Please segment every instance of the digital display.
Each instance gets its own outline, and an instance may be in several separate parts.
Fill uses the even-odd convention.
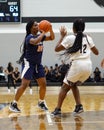
[[[0,0],[0,22],[20,22],[20,0]]]

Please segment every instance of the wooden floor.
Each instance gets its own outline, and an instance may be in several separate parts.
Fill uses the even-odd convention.
[[[54,109],[56,105],[57,101],[58,94],[60,89],[60,87],[55,87],[48,86],[47,89],[46,101],[50,111],[46,112],[42,111],[38,108],[37,104],[38,100],[38,87],[34,86],[33,88],[33,92],[32,96],[29,92],[29,87],[21,98],[18,105],[22,112],[19,114],[14,113],[10,112],[8,108],[11,101],[13,100],[14,96],[14,90],[15,89],[11,88],[11,93],[9,94],[6,87],[0,87],[0,130],[104,130],[104,86],[80,86],[79,88],[80,90],[82,103],[84,107],[84,112],[76,117],[75,118],[72,114],[74,107],[75,103],[71,92],[69,92],[63,104],[62,109],[62,114],[61,118],[53,118],[50,114]]]

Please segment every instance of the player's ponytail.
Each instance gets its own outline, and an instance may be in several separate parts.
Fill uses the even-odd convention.
[[[75,20],[75,22],[73,24],[73,29],[75,33],[76,38],[75,39],[73,46],[68,49],[67,49],[65,53],[67,54],[71,54],[76,52],[82,49],[82,39],[84,35],[83,36],[83,32],[85,28],[85,24],[83,20],[81,19],[77,19],[79,20]]]

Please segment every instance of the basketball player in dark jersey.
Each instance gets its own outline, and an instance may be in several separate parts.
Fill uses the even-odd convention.
[[[43,50],[43,41],[55,40],[53,39],[55,38],[54,33],[52,28],[52,24],[50,27],[49,34],[49,36],[44,34],[46,33],[42,30],[39,30],[38,24],[35,20],[31,20],[27,23],[26,28],[26,35],[24,40],[23,51],[22,55],[19,61],[20,62],[22,62],[22,71],[21,75],[22,81],[20,87],[18,89],[13,102],[11,102],[11,104],[9,108],[10,111],[15,112],[21,112],[17,105],[17,103],[20,98],[26,89],[29,85],[31,80],[34,78],[35,78],[37,82],[40,87],[39,93],[39,97],[38,106],[43,110],[48,110],[48,108],[45,102],[45,98],[46,88],[46,80],[44,70],[42,65],[41,62]]]

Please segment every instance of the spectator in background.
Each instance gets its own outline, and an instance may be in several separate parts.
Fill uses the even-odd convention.
[[[7,75],[7,81],[8,93],[10,93],[10,87],[12,84],[16,92],[16,87],[14,83],[13,73],[14,69],[14,67],[13,67],[11,62],[9,62],[6,70],[5,71]]]
[[[84,82],[94,82],[94,80],[92,76],[92,73],[87,80]]]
[[[96,67],[93,73],[94,75],[94,81],[97,82],[101,82],[101,78],[102,80],[101,76],[101,72],[98,67]]]
[[[61,77],[61,75],[59,71],[59,67],[57,63],[55,65],[54,71],[53,69],[55,82],[59,82]]]
[[[0,66],[0,81],[5,81],[5,75],[3,66]]]
[[[48,77],[50,81],[54,81],[54,71],[53,66],[50,66],[49,71],[49,77]]]
[[[15,66],[15,70],[14,70],[12,75],[13,77],[15,88],[15,94],[17,90],[16,88],[18,82],[19,84],[21,81],[21,77],[20,73],[17,66],[16,68]]]
[[[18,67],[15,67],[15,69],[13,73],[14,84],[22,82],[21,81],[21,75],[18,69]]]

